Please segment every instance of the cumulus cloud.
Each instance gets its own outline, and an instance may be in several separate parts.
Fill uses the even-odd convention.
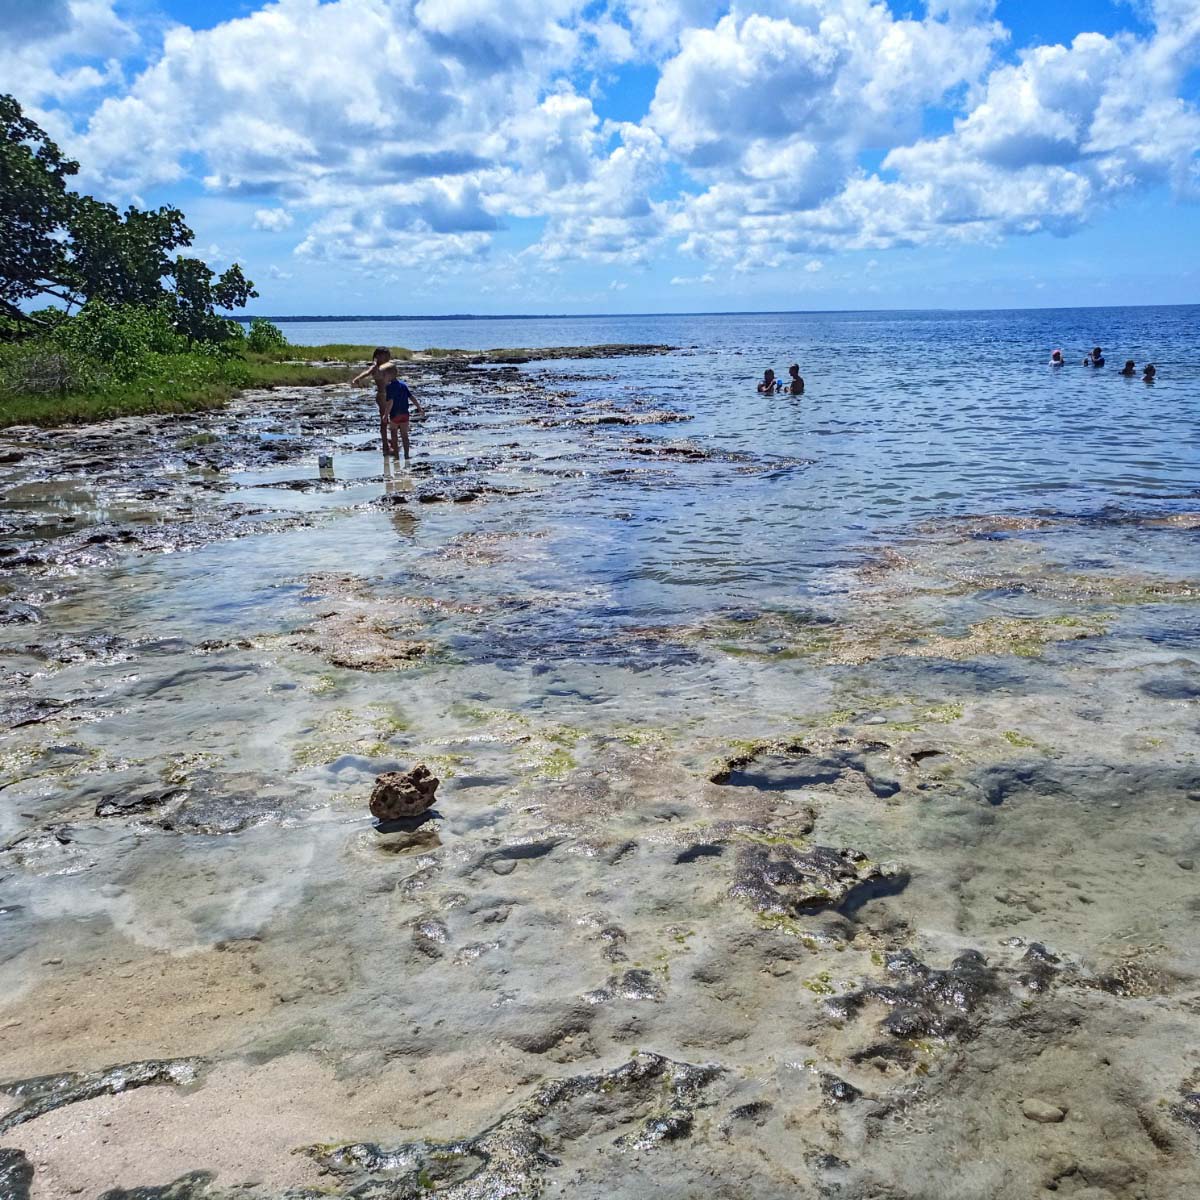
[[[669,145],[682,141],[682,153],[714,159],[696,169],[713,180],[703,193],[687,201],[673,223],[686,248],[701,257],[747,268],[817,251],[916,245],[1041,232],[1068,234],[1088,220],[1100,206],[1134,189],[1167,183],[1184,199],[1197,193],[1200,114],[1179,95],[1185,73],[1200,60],[1200,6],[1169,0],[1156,5],[1157,26],[1152,36],[1081,34],[1068,46],[1036,46],[1015,61],[984,68],[986,47],[977,42],[957,80],[951,63],[953,42],[969,30],[995,37],[991,3],[962,2],[934,5],[918,31],[914,22],[894,21],[886,32],[879,13],[866,23],[878,46],[904,47],[901,59],[873,79],[874,100],[863,105],[867,121],[891,106],[896,133],[902,132],[906,107],[916,97],[919,111],[931,102],[932,90],[968,87],[969,106],[943,137],[894,141],[883,125],[854,144],[854,150],[892,141],[879,173],[866,172],[849,153],[830,170],[854,119],[828,118],[840,92],[837,72],[861,81],[854,59],[829,60],[810,35],[795,35],[789,44],[804,53],[813,88],[823,85],[831,100],[819,113],[802,112],[789,133],[789,115],[777,108],[766,122],[773,133],[766,145],[748,132],[728,150],[728,123],[697,121],[693,105],[684,124],[661,98],[664,88],[678,86],[666,70],[655,103]],[[755,170],[747,152],[765,160],[778,153],[808,193],[782,197],[779,182]],[[730,44],[761,36],[746,23],[726,26]],[[919,60],[927,83],[916,87],[911,74]],[[678,64],[697,48],[685,40]]]
[[[1167,186],[1183,199],[1200,197],[1200,113],[1183,95],[1200,60],[1200,6],[1193,0],[1149,0],[1150,34],[1081,34],[1067,45],[1038,45],[1014,55],[992,0],[927,0],[923,7],[875,0],[367,0],[275,0],[210,29],[135,29],[110,0],[0,1],[0,76],[84,165],[84,184],[118,199],[193,177],[243,210],[254,228],[277,235],[302,222],[295,253],[312,260],[473,265],[489,254],[501,230],[536,222],[533,244],[514,249],[513,269],[544,272],[575,258],[633,266],[675,249],[742,271],[777,263],[816,273],[829,253],[1039,232],[1071,233],[1103,206],[1140,187]],[[653,65],[658,79],[646,112],[607,120],[601,96],[629,63]],[[695,275],[676,275],[675,286],[703,285],[710,277],[702,264]]]
[[[70,136],[71,123],[57,111],[61,106],[124,81],[120,60],[138,50],[140,40],[134,28],[117,14],[115,0],[0,0],[0,88],[14,95],[55,134]]]
[[[270,232],[280,232],[290,227],[293,223],[293,217],[284,209],[259,209],[255,211],[252,224],[255,229]]]

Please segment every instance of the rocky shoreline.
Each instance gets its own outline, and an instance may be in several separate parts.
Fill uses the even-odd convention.
[[[804,466],[769,454],[752,460],[686,435],[688,412],[669,398],[554,369],[436,361],[412,363],[412,386],[437,399],[410,473],[380,465],[366,399],[343,386],[248,394],[224,412],[118,421],[78,431],[6,430],[0,440],[0,637],[6,725],[0,768],[0,1196],[186,1199],[651,1197],[1166,1200],[1200,1188],[1200,1060],[1196,1054],[1200,667],[1195,513],[1124,511],[945,518],[865,545],[792,603],[722,603],[679,614],[614,603],[589,565],[607,544],[582,515],[604,510],[617,530],[643,498]],[[442,782],[425,813],[379,828],[366,810],[374,778],[421,763]],[[334,472],[315,467],[322,447],[334,447]]]

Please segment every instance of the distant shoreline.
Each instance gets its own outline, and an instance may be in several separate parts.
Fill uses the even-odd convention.
[[[422,322],[477,321],[579,320],[690,317],[727,317],[869,315],[914,313],[921,314],[1020,313],[1088,311],[1115,311],[1127,309],[1182,309],[1200,307],[1200,300],[1192,303],[1149,305],[1082,305],[1020,308],[901,308],[802,310],[722,310],[691,312],[555,313],[480,314],[470,313],[413,315],[388,314],[316,315],[226,314],[233,320],[246,324],[259,319],[279,323]]]

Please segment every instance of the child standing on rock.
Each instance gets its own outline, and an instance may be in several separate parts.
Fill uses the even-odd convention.
[[[403,447],[405,463],[410,460],[409,421],[410,402],[423,418],[426,411],[399,375],[399,368],[388,347],[379,347],[374,351],[372,365],[351,380],[351,386],[357,386],[369,377],[376,383],[376,401],[379,409],[381,441],[384,456],[399,457],[398,435]]]

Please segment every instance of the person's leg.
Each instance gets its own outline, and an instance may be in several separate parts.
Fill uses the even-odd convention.
[[[396,422],[389,422],[389,434],[390,452],[393,457],[399,457],[398,436],[398,426]]]
[[[400,436],[402,441],[404,457],[406,462],[410,459],[409,421],[404,421],[400,426]]]

